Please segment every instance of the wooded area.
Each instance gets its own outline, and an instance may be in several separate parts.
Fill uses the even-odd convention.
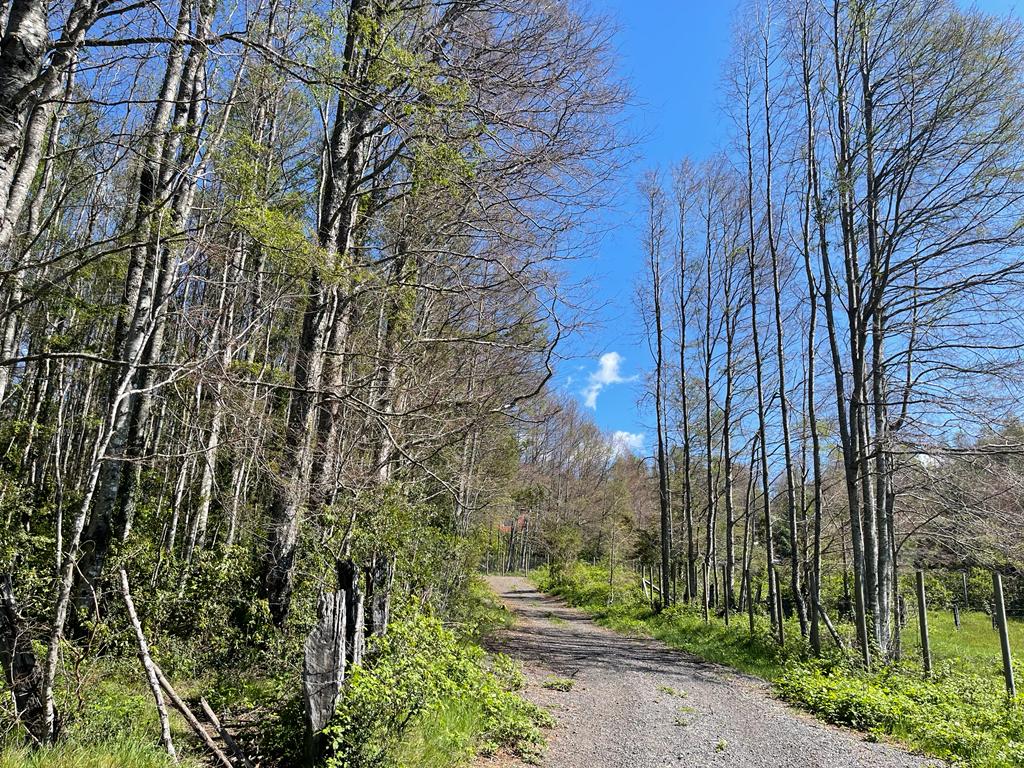
[[[650,363],[641,401],[650,408],[653,446],[641,466],[606,442],[606,453],[592,460],[581,453],[555,471],[581,481],[565,512],[540,507],[534,531],[559,518],[573,534],[537,535],[534,564],[548,567],[540,583],[631,633],[638,625],[688,650],[709,651],[685,616],[749,627],[740,661],[771,677],[763,659],[840,658],[863,670],[914,668],[937,674],[928,643],[926,606],[955,613],[984,611],[996,638],[986,642],[986,669],[1000,670],[994,688],[1015,697],[1013,646],[1005,617],[1024,614],[1021,493],[1022,297],[1022,28],[1019,22],[936,2],[746,3],[737,17],[731,56],[722,80],[730,135],[720,155],[647,173],[636,192],[645,212],[637,237],[645,258],[635,291]],[[1007,747],[980,758],[967,747],[916,741],[929,752],[982,765],[1016,765],[1019,731]],[[781,692],[821,713],[810,689],[783,679]],[[845,724],[872,722],[869,715],[832,715]],[[569,566],[577,558],[604,568],[599,574]],[[745,642],[714,629],[722,648]],[[735,663],[729,651],[710,649],[712,659]],[[907,726],[896,722],[874,726],[906,734]],[[779,648],[750,650],[766,636]],[[865,696],[875,678],[856,678]],[[607,532],[620,526],[616,549]],[[632,473],[630,491],[618,484]]]
[[[900,569],[984,567],[1019,574],[1022,515],[1017,491],[1022,349],[1020,342],[1021,236],[1021,30],[1019,24],[935,3],[804,4],[753,7],[740,21],[728,79],[736,149],[703,165],[684,163],[667,179],[651,175],[641,188],[649,215],[644,232],[650,291],[640,290],[656,366],[651,385],[658,422],[658,465],[663,476],[676,472],[684,557],[660,557],[663,575],[685,562],[685,598],[696,598],[695,575],[703,560],[722,608],[744,605],[753,586],[765,580],[773,625],[778,592],[816,653],[821,647],[823,569],[841,571],[864,665],[899,657]],[[674,366],[661,350],[674,342],[680,353]],[[670,505],[662,503],[662,530],[670,529]],[[673,325],[660,305],[675,304]],[[677,278],[667,285],[661,275],[669,269]]]
[[[98,685],[127,680],[142,690],[166,759],[248,766],[253,750],[276,764],[406,765],[407,734],[456,700],[479,698],[488,749],[533,750],[546,717],[515,696],[505,660],[486,660],[475,647],[486,606],[475,572],[545,569],[551,585],[571,583],[577,560],[604,565],[610,605],[623,576],[642,588],[655,613],[681,605],[758,630],[763,616],[780,647],[797,640],[805,657],[839,652],[849,664],[873,671],[906,659],[902,638],[913,617],[915,572],[926,571],[933,606],[1024,614],[1024,25],[941,0],[754,0],[741,6],[723,87],[730,132],[719,155],[648,173],[634,193],[645,213],[637,228],[636,307],[650,364],[640,408],[652,417],[652,456],[636,456],[552,382],[567,338],[588,322],[585,295],[567,274],[570,262],[588,254],[593,216],[628,175],[627,85],[620,79],[612,20],[567,0],[249,0],[0,0],[0,503],[5,519],[0,557],[0,654],[7,686],[2,722],[11,749],[47,750],[87,733]],[[247,724],[241,739],[221,719],[228,710]],[[1003,631],[1003,655],[1012,674],[1014,649]],[[402,688],[413,664],[421,689]]]
[[[820,599],[823,580],[840,575],[845,608],[857,620],[857,643],[865,665],[899,656],[895,619],[903,575],[916,569],[999,570],[1014,578],[1011,602],[1020,612],[1021,531],[1020,463],[1022,228],[1022,32],[1019,23],[936,3],[751,4],[740,17],[726,82],[734,148],[702,163],[686,160],[667,173],[649,172],[638,190],[647,214],[639,232],[647,262],[635,290],[653,367],[644,387],[656,421],[647,496],[624,506],[634,530],[651,535],[622,557],[658,567],[662,604],[701,599],[704,567],[721,611],[743,609],[751,592],[775,617],[776,592],[799,620],[800,632],[820,651],[823,613],[837,610]],[[609,545],[601,521],[613,513],[598,483],[583,479],[575,517],[585,558],[606,557]],[[606,440],[606,452],[591,460],[578,454],[559,471],[611,483],[626,461]],[[576,429],[564,441],[581,446]]]

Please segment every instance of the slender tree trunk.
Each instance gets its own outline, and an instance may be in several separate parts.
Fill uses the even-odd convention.
[[[680,414],[683,442],[683,484],[682,503],[687,545],[686,599],[689,603],[697,598],[697,558],[693,514],[692,489],[692,450],[688,390],[687,343],[688,309],[687,260],[685,247],[686,217],[685,192],[679,196],[679,353],[680,379]]]

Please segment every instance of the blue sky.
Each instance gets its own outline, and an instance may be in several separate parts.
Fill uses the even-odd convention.
[[[639,380],[649,366],[649,357],[632,302],[637,272],[641,269],[640,234],[635,224],[639,210],[634,190],[636,181],[647,169],[668,167],[686,155],[701,160],[728,142],[728,127],[721,118],[720,76],[730,47],[732,15],[738,4],[729,0],[592,0],[590,7],[613,18],[617,24],[618,74],[630,83],[635,102],[627,114],[628,129],[641,139],[635,162],[601,221],[606,232],[590,255],[572,265],[576,277],[589,277],[597,310],[596,325],[571,341],[565,352],[571,356],[560,364],[555,385],[587,406],[601,428],[611,433],[618,432],[635,450],[650,451],[652,420],[647,408],[638,406]],[[1018,13],[1019,0],[984,0],[968,4],[992,13]]]

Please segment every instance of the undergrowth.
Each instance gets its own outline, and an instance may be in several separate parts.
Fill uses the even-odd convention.
[[[10,740],[0,746],[0,768],[168,768],[175,765],[160,745],[158,720],[151,695],[137,675],[133,678],[130,670],[119,664],[96,664],[85,673],[85,686],[76,695],[81,701],[76,715],[65,723],[62,739],[53,746],[32,750],[13,731]],[[178,765],[187,768],[199,768],[203,765],[190,749],[188,727],[173,710],[171,716],[172,733],[180,758]]]
[[[170,768],[176,765],[158,745],[123,740],[108,741],[102,745],[67,743],[53,747],[34,750],[21,746],[10,745],[0,753],[0,768]],[[199,768],[203,764],[196,761],[186,760],[176,764],[180,766]]]
[[[330,768],[439,768],[463,764],[475,754],[505,749],[529,761],[538,758],[544,740],[539,728],[551,724],[549,715],[516,693],[523,679],[510,658],[498,656],[490,663],[481,648],[461,641],[451,630],[444,628],[438,620],[419,613],[397,620],[386,635],[375,639],[368,651],[368,661],[349,676],[336,716],[326,731],[332,753],[325,764]]]
[[[398,609],[385,637],[371,639],[362,667],[350,669],[338,710],[328,732],[332,750],[321,765],[333,768],[451,768],[467,764],[474,755],[506,750],[530,761],[538,758],[545,743],[540,729],[552,723],[549,715],[517,694],[526,684],[519,665],[507,656],[487,656],[478,644],[484,636],[513,622],[511,616],[480,578],[469,578],[454,604],[446,606],[443,624],[430,607],[407,602],[405,610]],[[238,621],[261,639],[261,652],[239,656],[243,642],[215,642],[213,622],[204,620],[197,640],[172,633],[151,636],[154,656],[168,673],[182,697],[194,703],[204,695],[216,711],[236,713],[247,729],[246,750],[264,766],[304,765],[306,744],[297,669],[283,661],[297,655],[285,646],[301,638],[303,625],[277,639],[265,631],[258,606],[241,606],[258,619]],[[0,722],[10,736],[0,743],[0,768],[168,768],[175,765],[162,749],[157,712],[129,638],[119,631],[106,638],[112,655],[82,666],[58,681],[59,711],[66,716],[61,740],[51,748],[33,749],[26,747],[12,723]],[[177,712],[169,711],[180,767],[196,768],[207,765],[205,751]]]
[[[786,624],[786,646],[780,647],[770,634],[767,617],[757,616],[752,634],[746,613],[734,614],[728,627],[719,615],[704,624],[702,612],[691,606],[676,606],[660,612],[652,611],[630,572],[622,572],[610,590],[606,568],[579,564],[563,573],[556,584],[542,568],[531,575],[539,587],[588,612],[598,623],[621,632],[653,637],[712,662],[723,664],[770,681],[779,696],[829,722],[859,729],[876,738],[891,736],[922,752],[966,768],[1017,768],[1024,765],[1024,695],[1008,701],[1003,685],[997,639],[985,635],[985,616],[965,614],[961,632],[955,635],[951,620],[938,614],[933,622],[932,648],[938,648],[936,668],[926,680],[916,664],[917,637],[913,631],[905,632],[905,661],[867,672],[830,646],[820,660],[812,657],[795,621]]]

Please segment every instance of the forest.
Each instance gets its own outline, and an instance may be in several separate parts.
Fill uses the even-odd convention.
[[[826,764],[797,745],[804,733],[789,705],[869,736],[841,744],[837,765],[1024,766],[1024,656],[1024,21],[948,0],[743,0],[732,13],[716,111],[723,133],[710,153],[677,142],[670,166],[644,160],[645,139],[628,117],[639,108],[613,12],[564,0],[0,0],[0,689],[0,768],[264,766],[367,768],[641,765],[691,748],[692,765],[778,766],[710,715],[716,709],[751,720],[732,677],[724,693],[674,688],[695,657],[757,676],[794,765]],[[606,428],[589,393],[564,377],[600,319],[589,283],[601,279],[595,245],[608,227],[625,233],[636,350],[635,413],[649,428],[646,442]],[[588,728],[607,735],[622,658],[641,652],[613,632],[660,644],[642,683],[679,710],[650,743],[590,744]],[[584,715],[575,738],[562,721],[573,696]]]

